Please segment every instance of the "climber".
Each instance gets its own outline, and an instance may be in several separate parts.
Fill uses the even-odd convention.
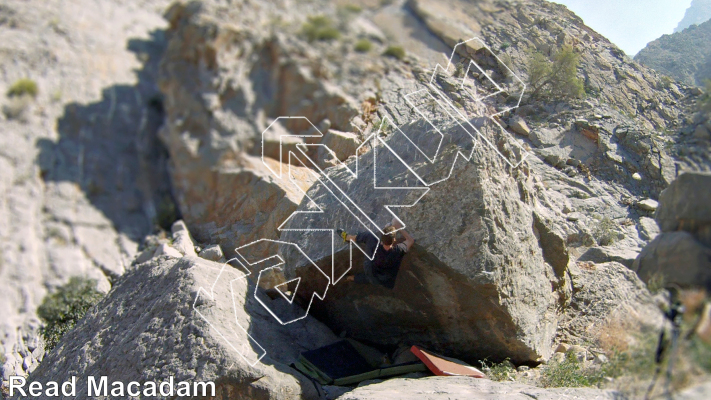
[[[414,243],[414,238],[404,230],[400,231],[404,238],[404,242],[396,243],[396,234],[397,230],[403,227],[396,219],[393,219],[390,225],[386,226],[383,231],[380,242],[367,231],[360,232],[356,235],[350,235],[344,231],[339,229],[338,232],[345,242],[349,241],[359,243],[364,243],[366,254],[374,254],[372,261],[366,257],[364,264],[364,273],[346,276],[346,281],[358,283],[366,283],[379,284],[389,289],[394,288],[396,277],[398,273],[401,262],[406,252],[411,248]]]

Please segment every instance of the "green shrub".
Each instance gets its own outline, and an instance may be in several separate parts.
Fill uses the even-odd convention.
[[[593,236],[596,240],[600,246],[605,246],[613,244],[618,238],[619,234],[617,228],[617,224],[613,220],[606,216],[604,217],[597,217],[598,221],[593,230]]]
[[[405,56],[405,51],[402,47],[398,46],[390,46],[384,51],[383,55],[386,56],[397,58],[398,60],[402,60]]]
[[[531,91],[529,95],[530,99],[548,99],[557,100],[583,97],[584,89],[583,83],[577,76],[577,70],[580,60],[580,55],[575,52],[572,47],[566,46],[556,52],[550,60],[544,55],[539,52],[535,52],[529,57],[528,64],[529,74],[528,81],[528,85]]]
[[[362,7],[356,4],[346,4],[343,8],[347,11],[354,13],[359,13],[362,11]]]
[[[486,374],[489,379],[493,381],[509,381],[511,376],[515,374],[514,365],[507,359],[500,363],[489,363],[485,360],[479,362],[482,366],[482,368]]]
[[[307,21],[303,26],[303,32],[309,42],[317,40],[322,41],[328,41],[340,38],[340,33],[334,25],[332,20],[326,16],[320,15],[322,16],[310,16]]]
[[[8,90],[7,95],[9,97],[28,95],[32,97],[36,97],[38,93],[38,88],[37,84],[32,79],[22,78],[13,83]]]
[[[505,50],[511,46],[511,43],[507,41],[505,42],[503,42],[500,47],[500,50],[504,51]]]
[[[672,83],[674,82],[672,78],[668,76],[665,75],[661,77],[660,82],[660,86],[665,89],[667,89],[671,88]]]
[[[96,281],[73,276],[66,285],[62,286],[55,292],[46,296],[36,312],[45,325],[40,331],[45,343],[45,350],[49,351],[54,348],[64,334],[73,328],[78,321],[85,315],[88,310],[102,298],[103,294],[96,290]]]
[[[541,378],[541,384],[545,387],[576,387],[595,386],[603,380],[604,374],[602,370],[597,370],[584,368],[578,360],[573,352],[569,352],[563,361],[558,363],[552,363],[544,367]]]
[[[372,48],[372,43],[367,39],[361,39],[356,42],[354,47],[355,51],[360,52],[367,52],[371,50]]]

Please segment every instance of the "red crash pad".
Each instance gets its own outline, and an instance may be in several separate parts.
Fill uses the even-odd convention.
[[[478,378],[485,378],[486,376],[479,370],[459,360],[445,357],[427,351],[413,345],[410,350],[414,354],[429,368],[432,373],[439,376],[468,376]]]

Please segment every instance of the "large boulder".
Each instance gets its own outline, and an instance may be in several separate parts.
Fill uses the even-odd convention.
[[[682,174],[666,189],[662,192],[659,198],[659,206],[656,212],[655,218],[663,233],[682,230],[696,234],[710,230],[711,224],[711,173],[705,172],[687,172]],[[708,235],[706,245],[711,247],[711,235]]]
[[[485,144],[467,150],[458,125],[442,127],[445,137],[434,164],[411,146],[416,143],[427,149],[436,149],[435,134],[421,121],[417,121],[389,134],[387,141],[367,146],[375,149],[358,158],[358,175],[354,175],[356,161],[326,171],[332,184],[314,183],[295,215],[287,223],[280,239],[299,245],[306,255],[330,275],[335,286],[329,290],[324,301],[314,301],[310,312],[325,321],[336,331],[344,331],[354,338],[385,346],[415,343],[465,360],[510,358],[514,363],[534,363],[548,358],[557,323],[556,303],[566,295],[566,257],[551,257],[549,262],[539,240],[543,240],[534,220],[536,204],[531,195],[532,181],[527,175],[527,167],[511,171],[495,149]],[[352,251],[330,233],[307,230],[342,228],[351,233],[369,230],[376,232],[393,218],[385,205],[413,205],[395,210],[417,242],[405,257],[393,291],[375,285],[358,285],[341,280],[351,261],[355,272],[361,272],[364,255],[355,247]],[[319,280],[308,260],[290,246],[281,248],[285,260],[287,277],[301,276],[298,296],[309,298]],[[509,152],[499,132],[487,131],[489,143],[500,143],[504,155]],[[471,163],[455,157],[458,151],[473,154]],[[439,181],[427,190],[418,182],[418,176],[428,183]],[[342,188],[348,199],[332,191],[333,185]],[[368,217],[355,217],[360,211]],[[333,259],[331,243],[336,251]]]
[[[250,294],[254,291],[242,272],[230,266],[190,256],[175,258],[160,256],[133,268],[118,281],[109,295],[98,304],[71,330],[28,378],[28,382],[63,382],[77,375],[77,399],[88,399],[88,377],[108,377],[108,382],[167,382],[171,376],[176,382],[215,382],[217,399],[319,399],[316,388],[309,380],[288,365],[295,361],[300,352],[338,340],[325,326],[309,317],[287,327],[278,324]],[[158,394],[155,399],[174,398]]]
[[[636,259],[632,267],[646,283],[652,278],[663,279],[664,284],[675,284],[685,286],[701,286],[711,290],[711,207],[709,201],[711,197],[711,172],[684,172],[670,186],[661,193],[655,219],[661,229],[662,233],[646,246]]]
[[[663,278],[665,284],[678,284],[684,286],[704,286],[711,291],[711,248],[705,246],[695,239],[693,235],[686,231],[662,233],[646,246],[634,262],[632,269],[637,272],[641,279],[646,282],[653,278]]]

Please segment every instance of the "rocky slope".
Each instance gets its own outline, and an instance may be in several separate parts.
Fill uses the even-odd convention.
[[[651,42],[635,56],[635,61],[643,64],[688,85],[703,87],[706,79],[711,79],[711,48],[709,44],[711,37],[711,21],[706,21],[670,35],[665,35]]]
[[[342,399],[391,398],[410,398],[417,393],[430,393],[434,390],[441,395],[474,398],[496,395],[519,396],[539,396],[552,399],[575,397],[581,399],[620,398],[621,393],[591,389],[542,389],[520,384],[468,378],[434,377],[423,379],[398,379],[353,390],[347,387],[322,386],[309,380],[289,365],[295,361],[299,352],[339,340],[323,324],[310,317],[288,326],[279,325],[249,294],[254,288],[237,269],[195,257],[163,254],[133,267],[115,283],[113,291],[74,329],[30,376],[30,380],[39,382],[62,381],[73,375],[77,375],[77,396],[64,398],[88,399],[88,376],[107,376],[109,382],[166,382],[172,375],[176,385],[182,381],[216,382],[216,399],[331,399],[340,394]],[[164,399],[175,397],[158,394],[149,398]],[[196,295],[201,292],[207,296],[195,303]],[[249,335],[234,324],[249,328]],[[296,309],[282,310],[288,314]]]
[[[79,1],[46,1],[40,6],[22,1],[3,1],[0,22],[0,89],[3,112],[0,118],[0,247],[0,353],[4,362],[0,369],[3,379],[15,374],[23,375],[36,368],[44,353],[37,331],[40,325],[35,313],[45,294],[75,275],[97,279],[101,291],[109,291],[112,282],[131,264],[144,235],[151,232],[160,202],[170,199],[165,160],[167,156],[155,134],[163,119],[159,93],[154,83],[156,69],[164,44],[161,29],[166,25],[159,13],[168,3],[160,1],[103,2]],[[39,90],[36,98],[5,95],[20,77],[35,81]]]
[[[176,382],[216,382],[217,399],[249,398],[292,399],[319,399],[316,389],[309,380],[287,365],[295,361],[301,351],[331,343],[338,339],[326,327],[311,318],[288,327],[279,326],[254,299],[246,294],[250,292],[247,279],[239,279],[241,274],[228,265],[228,270],[223,270],[224,264],[178,254],[177,256],[160,255],[134,267],[117,281],[112,292],[86,316],[69,337],[62,341],[31,376],[32,380],[43,382],[69,379],[72,375],[77,376],[77,398],[88,398],[88,376],[107,376],[110,382],[128,382],[166,381],[172,376]],[[194,302],[200,290],[208,290],[202,302]],[[261,349],[251,337],[270,346]]]
[[[693,25],[699,25],[711,19],[711,1],[707,0],[692,0],[689,8],[687,9],[683,18],[674,30],[674,33],[683,31]]]
[[[307,306],[312,294],[329,295],[312,310],[332,329],[388,347],[412,340],[424,340],[433,348],[472,360],[488,356],[524,363],[545,362],[559,342],[583,342],[622,304],[653,325],[658,320],[648,292],[636,276],[624,269],[659,232],[652,217],[658,197],[682,169],[700,169],[708,164],[708,138],[695,132],[707,122],[690,111],[702,93],[639,65],[562,6],[542,1],[363,1],[348,8],[342,2],[273,0],[234,3],[214,1],[167,4],[161,1],[95,4],[48,2],[46,9],[12,1],[0,31],[5,49],[1,90],[6,91],[16,79],[28,75],[39,82],[40,93],[36,100],[6,97],[0,162],[9,173],[2,175],[2,291],[2,351],[7,356],[2,377],[32,371],[43,356],[34,311],[46,292],[75,274],[96,277],[106,291],[113,282],[121,282],[37,372],[44,380],[62,373],[56,366],[81,372],[110,373],[96,358],[140,369],[146,355],[167,365],[167,372],[187,371],[185,377],[217,378],[253,396],[297,397],[275,392],[281,380],[306,399],[312,394],[286,366],[299,349],[317,345],[298,338],[293,347],[284,346],[285,335],[253,301],[276,295],[274,308],[295,319],[276,286],[288,277],[305,277],[297,298]],[[372,287],[356,290],[339,281],[348,266],[345,250],[330,259],[329,244],[340,245],[327,231],[323,236],[279,229],[294,211],[313,211],[314,200],[338,210],[326,217],[301,220],[306,229],[364,228],[338,207],[343,196],[327,201],[329,184],[348,188],[347,195],[370,208],[373,230],[393,218],[382,207],[394,201],[410,205],[428,188],[418,207],[396,210],[417,240],[392,292]],[[220,342],[186,303],[206,278],[192,271],[204,263],[193,258],[194,244],[211,249],[219,261],[218,243],[229,259],[239,253],[250,273],[247,284],[269,290],[249,291],[243,322],[263,331],[276,352],[274,364],[229,371],[231,362],[239,362],[239,351]],[[524,100],[518,108],[509,111],[528,72],[527,53],[534,49],[549,55],[567,44],[582,57],[577,73],[584,82],[587,98],[556,102]],[[126,311],[126,320],[111,319],[108,310],[122,310],[132,295],[166,307],[151,308],[163,333],[170,320],[205,339],[163,352],[164,337],[130,324],[147,318],[137,310]],[[148,246],[139,256],[139,267],[130,267],[141,242],[172,203],[171,187],[179,209],[198,244],[181,227],[172,245]],[[433,71],[461,40],[476,36],[483,41],[456,47],[452,67],[434,74],[437,97],[464,118],[455,124],[426,96],[409,105],[404,97],[428,86]],[[384,159],[378,166],[387,185],[403,184],[411,189],[376,197],[370,180],[353,178],[344,168],[372,166],[376,149]],[[133,349],[103,326],[123,323],[149,344]],[[442,128],[448,137],[436,164],[410,146],[437,147],[433,128]],[[317,265],[306,264],[275,240],[297,241]],[[472,90],[493,91],[494,82],[507,90],[480,102],[471,97]],[[260,263],[279,252],[290,262],[283,270]],[[194,349],[218,367],[203,368],[186,354]],[[84,348],[83,338],[106,334],[95,350]],[[176,288],[180,290],[133,293],[131,287]],[[124,378],[155,379],[160,373],[147,370]],[[142,264],[156,254],[187,256],[179,261],[161,258]],[[387,330],[391,338],[376,337],[371,328],[377,325]],[[384,150],[387,144],[398,154],[418,155],[406,161]],[[472,162],[456,161],[456,154],[474,152]],[[111,355],[116,346],[131,352],[125,359]],[[370,51],[355,51],[358,40],[370,42]],[[308,41],[310,31],[334,40]],[[472,59],[484,70],[466,73]],[[205,310],[225,312],[208,301]],[[379,144],[358,146],[368,138]],[[324,327],[309,317],[308,326]]]

